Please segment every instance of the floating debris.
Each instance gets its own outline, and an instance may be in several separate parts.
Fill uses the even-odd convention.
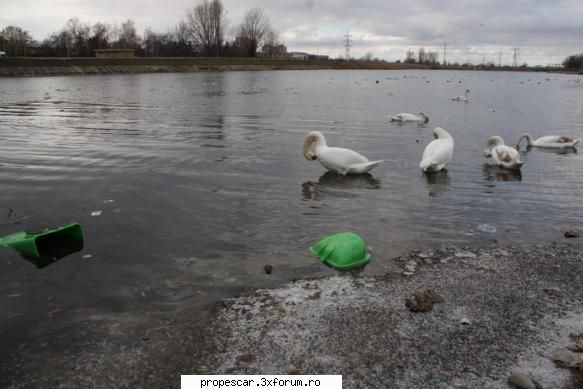
[[[480,224],[477,226],[477,230],[484,232],[493,233],[497,232],[497,228],[491,225],[487,224]]]

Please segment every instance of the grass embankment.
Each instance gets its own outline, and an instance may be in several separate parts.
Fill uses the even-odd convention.
[[[0,77],[67,75],[138,73],[178,72],[223,71],[291,70],[344,69],[384,69],[388,70],[411,69],[474,70],[503,71],[522,71],[555,72],[577,74],[583,74],[582,70],[574,69],[544,68],[482,67],[428,65],[351,60],[308,61],[285,59],[224,57],[210,58],[190,57],[186,58],[168,57],[142,58],[52,58],[11,57],[0,59]]]
[[[392,64],[370,61],[305,61],[282,59],[244,58],[146,58],[26,58],[4,58],[0,60],[0,76],[32,76],[90,74],[177,72],[222,71],[265,70],[354,69],[426,69],[430,67],[424,65]]]

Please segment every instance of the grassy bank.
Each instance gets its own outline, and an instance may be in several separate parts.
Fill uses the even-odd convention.
[[[96,58],[3,58],[0,62],[0,76],[36,76],[57,75],[129,73],[184,72],[213,71],[278,70],[345,69],[426,69],[430,67],[422,65],[392,64],[379,62],[351,61],[303,61],[284,59],[239,58],[163,58],[110,58],[106,59]]]
[[[322,61],[305,61],[286,59],[221,57],[217,58],[158,58],[43,58],[17,57],[0,59],[0,77],[104,74],[139,73],[180,72],[223,71],[293,70],[342,69],[384,69],[388,70],[411,69],[474,70],[503,71],[535,71],[583,74],[581,70],[569,70],[553,68],[519,68],[505,67],[499,68],[481,67],[428,65],[397,63],[388,63],[376,61],[344,61],[340,60]]]

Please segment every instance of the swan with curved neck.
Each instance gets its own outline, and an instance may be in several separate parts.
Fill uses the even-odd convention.
[[[498,136],[492,136],[488,141],[484,150],[484,155],[487,157],[492,157],[497,166],[508,169],[520,169],[523,164],[520,159],[520,155],[516,149],[506,145],[502,137]]]
[[[469,96],[470,90],[468,89],[466,89],[464,96],[457,96],[451,99],[454,101],[465,101],[465,102],[469,101],[468,94]]]
[[[535,140],[534,141],[530,133],[524,132],[526,133],[521,134],[518,140],[516,147],[518,149],[520,148],[520,144],[523,139],[526,139],[528,147],[555,148],[572,148],[576,146],[580,141],[580,139],[573,139],[573,138],[561,135],[549,135],[541,137]]]
[[[429,117],[422,112],[418,112],[418,116],[410,113],[400,113],[391,117],[390,120],[392,122],[394,121],[402,123],[405,122],[417,122],[426,123],[429,121]]]
[[[322,133],[318,131],[313,131],[306,136],[303,147],[303,154],[306,159],[311,160],[318,160],[322,166],[329,170],[342,175],[351,174],[357,174],[364,173],[369,171],[383,162],[383,160],[374,161],[370,161],[365,157],[358,153],[349,149],[333,147],[328,146]]]
[[[422,158],[422,160],[419,166],[423,172],[437,172],[446,168],[447,164],[452,159],[454,148],[454,142],[452,136],[445,130],[438,127],[433,130],[434,140],[429,143],[425,149]]]

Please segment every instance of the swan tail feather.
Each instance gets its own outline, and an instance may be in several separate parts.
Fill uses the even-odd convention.
[[[426,158],[422,160],[419,166],[423,172],[426,172],[433,164],[433,162],[432,158]]]
[[[350,172],[358,173],[362,173],[367,172],[371,170],[382,163],[383,163],[384,160],[376,160],[378,161],[367,162],[365,163],[355,164],[350,167]]]

